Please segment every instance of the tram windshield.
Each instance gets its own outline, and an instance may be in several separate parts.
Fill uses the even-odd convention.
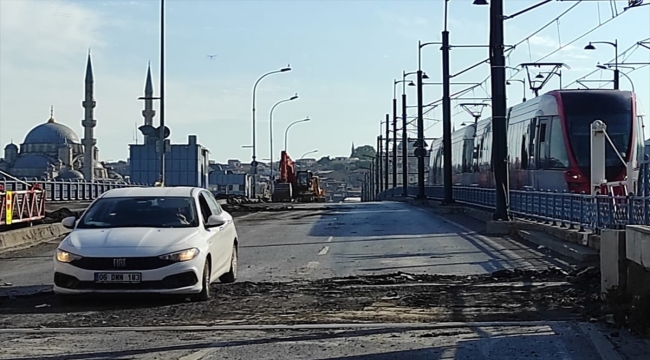
[[[564,113],[571,149],[580,168],[589,168],[591,159],[590,139],[591,123],[596,120],[602,120],[607,126],[606,131],[623,159],[626,159],[630,149],[630,139],[632,135],[633,123],[632,99],[630,92],[605,92],[601,93],[589,92],[580,92],[576,93],[563,93],[562,98]],[[606,144],[606,167],[624,167],[611,145]]]

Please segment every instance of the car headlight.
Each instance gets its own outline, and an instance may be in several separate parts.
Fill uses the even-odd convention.
[[[68,263],[72,261],[82,259],[82,256],[77,255],[60,249],[57,249],[56,254],[56,260],[60,262],[67,263]]]
[[[199,250],[196,248],[188,249],[168,254],[163,255],[159,257],[161,259],[175,262],[179,262],[188,261],[193,259],[199,254]]]

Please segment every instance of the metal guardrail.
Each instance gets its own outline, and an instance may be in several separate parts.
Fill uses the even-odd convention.
[[[45,190],[47,202],[74,201],[89,201],[93,200],[106,191],[117,188],[150,186],[150,185],[122,183],[118,182],[102,181],[89,182],[83,181],[49,181],[27,180],[15,181],[17,180],[0,180],[0,187],[3,187],[5,191],[19,191],[28,190],[31,185],[38,184]]]
[[[536,190],[510,190],[508,207],[510,214],[517,217],[582,231],[588,229],[598,233],[603,229],[625,229],[625,225],[650,225],[650,162],[641,164],[636,194],[632,193],[626,196],[580,194],[564,192]],[[495,189],[454,186],[453,193],[455,201],[489,210],[494,209],[495,205]],[[427,198],[439,200],[443,199],[443,186],[426,186],[425,191]],[[377,199],[382,200],[402,196],[402,187],[395,187],[378,194]],[[409,197],[416,197],[419,188],[410,185],[407,189]]]

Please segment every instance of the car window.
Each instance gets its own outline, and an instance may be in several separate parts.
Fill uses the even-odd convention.
[[[206,192],[202,192],[203,196],[204,195],[207,202],[213,215],[220,215],[223,211],[221,207],[218,203],[217,201],[211,193]]]
[[[194,199],[190,197],[117,197],[113,198],[103,198],[96,201],[86,212],[80,220],[76,228],[108,228],[131,227],[196,227],[199,223]]]
[[[201,213],[205,224],[206,222],[207,224],[208,219],[212,214],[212,210],[211,210],[209,205],[203,192],[199,194],[199,204],[201,209]]]

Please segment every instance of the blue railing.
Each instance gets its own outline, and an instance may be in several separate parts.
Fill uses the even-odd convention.
[[[131,184],[122,182],[108,181],[97,181],[91,182],[71,180],[73,181],[49,181],[27,180],[15,181],[17,180],[0,180],[0,185],[6,191],[17,191],[26,190],[32,185],[37,184],[46,190],[46,201],[50,202],[73,201],[89,201],[93,200],[106,191],[117,188],[150,186],[139,184]]]
[[[636,193],[624,196],[579,194],[566,192],[535,190],[510,190],[509,195],[508,209],[512,216],[582,231],[586,229],[598,232],[602,229],[624,229],[626,225],[650,225],[650,163],[643,163],[640,169]],[[462,187],[454,186],[453,191],[454,201],[490,210],[495,208],[495,190],[491,189],[475,187]],[[425,192],[428,199],[443,199],[443,186],[426,186]],[[402,186],[386,190],[378,195],[379,200],[402,196]],[[407,191],[410,198],[417,195],[419,189],[415,186],[408,186]]]

